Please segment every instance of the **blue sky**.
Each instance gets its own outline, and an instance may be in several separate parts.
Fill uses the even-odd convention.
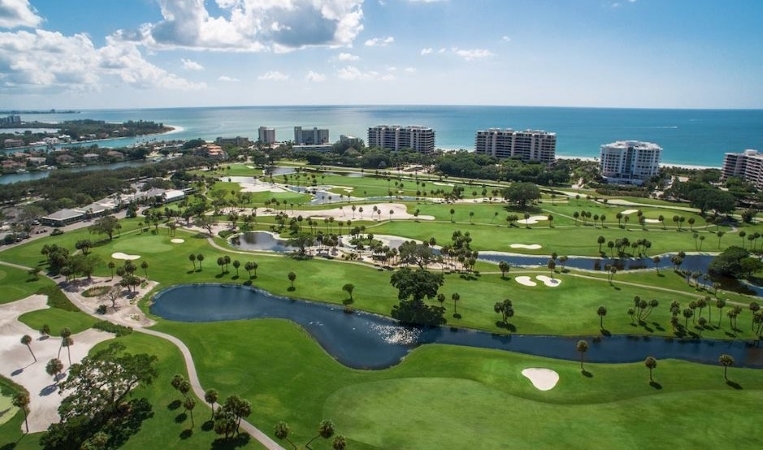
[[[361,104],[449,104],[687,108],[763,108],[763,0],[185,0],[0,0],[0,108],[117,108],[238,105]]]

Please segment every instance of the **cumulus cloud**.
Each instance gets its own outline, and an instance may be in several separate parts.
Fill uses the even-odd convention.
[[[453,48],[451,51],[458,56],[468,61],[483,59],[488,58],[493,56],[493,53],[486,49],[465,49]]]
[[[311,82],[322,82],[326,80],[326,76],[322,74],[311,71],[313,70],[309,71],[305,77],[305,80]]]
[[[374,38],[366,40],[365,43],[366,46],[386,46],[393,43],[394,41],[394,37],[388,36],[389,37],[379,38]]]
[[[504,35],[505,36],[502,36],[501,40],[504,42],[510,42],[511,40],[512,39],[508,36]]]
[[[237,82],[241,81],[239,79],[223,75],[218,77],[218,81],[225,82]]]
[[[147,23],[134,30],[119,30],[114,36],[121,40],[139,43],[153,49],[165,49],[184,48],[196,50],[229,51],[233,52],[286,51],[312,46],[337,46],[350,45],[363,28],[362,0],[325,0],[320,2],[312,0],[215,0],[219,15],[212,17],[203,0],[158,0],[161,8],[162,20],[152,23]]]
[[[97,48],[86,34],[76,34],[72,36],[66,36],[61,33],[38,29],[33,32],[24,31],[12,32],[0,32],[0,81],[6,85],[42,88],[60,87],[77,90],[99,90],[103,83],[116,81],[140,88],[193,89],[203,87],[203,84],[196,84],[170,73],[146,60],[134,44],[107,38],[104,47]]]
[[[258,80],[271,81],[281,81],[288,80],[289,76],[278,71],[270,71],[258,76]]]
[[[35,27],[39,25],[43,20],[29,3],[28,0],[0,0],[0,28]]]
[[[338,54],[337,59],[340,61],[356,61],[360,59],[357,55],[355,55],[348,53],[343,53],[345,52]]]
[[[197,71],[202,70],[205,68],[200,64],[192,60],[181,58],[182,64],[184,69],[186,70]]]
[[[393,80],[395,77],[391,74],[380,74],[375,71],[362,71],[354,66],[347,66],[337,70],[337,75],[340,79],[348,81],[363,80],[381,80],[386,81]]]
[[[420,54],[423,55],[427,55],[432,53],[433,51],[433,49],[431,48],[425,48],[423,49],[422,49]]]

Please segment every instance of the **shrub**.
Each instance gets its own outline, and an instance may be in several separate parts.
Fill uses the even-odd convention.
[[[107,306],[103,304],[101,305],[99,305],[96,311],[97,313],[102,315],[107,313]]]
[[[222,230],[218,232],[218,234],[221,238],[226,239],[232,235],[237,233],[236,232],[229,230]]]
[[[128,335],[133,332],[133,328],[120,325],[104,320],[98,322],[93,325],[93,328],[112,333],[119,337]],[[105,306],[104,304],[100,306]]]
[[[55,236],[64,234],[63,230],[56,228],[51,232],[51,236]]]
[[[109,286],[97,286],[86,290],[81,294],[85,297],[99,297],[107,293],[111,287]]]
[[[79,308],[75,306],[57,286],[46,286],[39,289],[36,294],[48,296],[48,305],[57,308],[68,311],[79,312]]]

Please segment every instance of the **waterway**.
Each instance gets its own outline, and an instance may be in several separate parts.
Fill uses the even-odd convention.
[[[102,164],[68,168],[54,169],[58,171],[75,172],[89,171],[106,170],[113,170],[126,167],[137,167],[149,163],[149,161],[125,161],[109,164]],[[47,178],[53,170],[41,170],[37,171],[15,174],[6,174],[0,175],[0,184],[10,184],[18,182],[37,180]]]
[[[363,369],[383,369],[397,364],[412,350],[421,345],[436,343],[510,351],[564,360],[577,360],[576,343],[581,337],[520,335],[503,335],[480,331],[446,327],[419,328],[402,326],[390,318],[363,312],[346,313],[341,306],[296,300],[273,295],[265,291],[238,285],[194,284],[174,286],[157,294],[150,308],[151,313],[169,320],[184,322],[211,322],[265,318],[287,319],[301,326],[336,360],[349,367]],[[672,358],[708,364],[717,364],[719,355],[725,353],[734,357],[736,366],[763,368],[763,348],[752,346],[742,341],[698,340],[683,340],[660,337],[611,336],[589,340],[589,350],[585,357],[587,361],[605,363],[624,363],[642,361],[650,355],[659,359]]]

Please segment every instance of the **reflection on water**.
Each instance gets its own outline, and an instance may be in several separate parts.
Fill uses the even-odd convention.
[[[344,365],[355,368],[378,369],[389,367],[398,363],[416,346],[431,343],[449,344],[510,351],[566,360],[578,360],[576,344],[580,337],[520,335],[505,335],[480,331],[446,327],[411,328],[402,326],[392,319],[363,312],[348,314],[339,306],[290,299],[273,295],[265,291],[234,285],[202,284],[176,286],[158,293],[150,307],[151,313],[170,320],[186,322],[208,322],[260,318],[281,318],[290,320],[302,326],[327,352]],[[741,341],[697,340],[684,340],[660,337],[611,336],[592,340],[585,360],[593,362],[621,363],[643,361],[646,356],[653,355],[659,359],[674,358],[716,365],[721,352],[734,356],[736,366],[762,368],[763,364],[763,349]]]

